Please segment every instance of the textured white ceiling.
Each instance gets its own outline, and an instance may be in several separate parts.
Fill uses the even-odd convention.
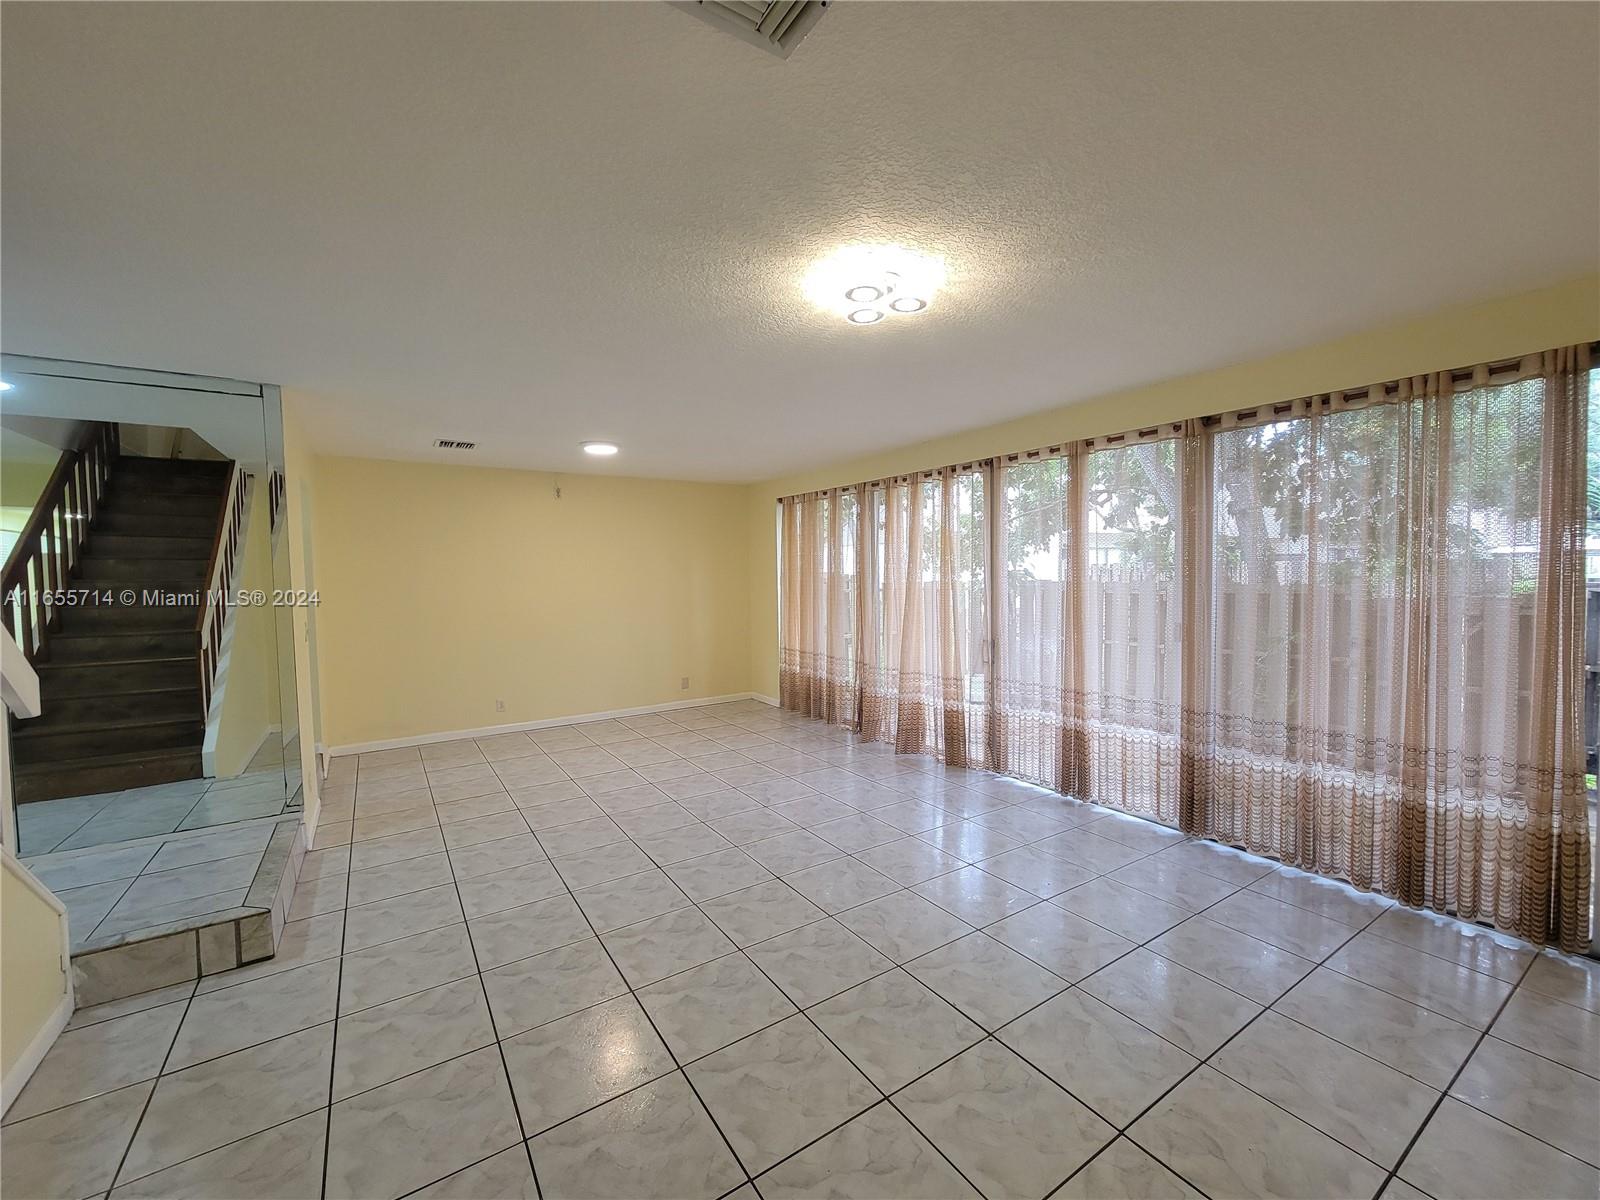
[[[6,350],[276,382],[323,396],[311,433],[325,452],[428,460],[436,436],[478,439],[481,464],[748,481],[1328,338],[1412,314],[1570,279],[1600,263],[1599,6],[1554,4],[885,4],[842,0],[784,62],[663,4],[97,5],[6,3],[3,57],[3,337]],[[807,263],[840,242],[896,240],[947,257],[951,285],[929,314],[861,330],[809,309],[799,285]],[[601,465],[578,454],[582,438],[619,440],[624,454]]]

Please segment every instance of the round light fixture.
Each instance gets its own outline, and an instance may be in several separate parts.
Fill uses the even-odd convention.
[[[587,441],[582,443],[582,450],[589,455],[599,457],[608,457],[616,455],[620,448],[614,443],[599,441]]]
[[[842,246],[812,264],[802,283],[809,300],[818,308],[858,325],[871,325],[896,314],[915,313],[928,308],[946,281],[944,259],[924,254],[896,244]]]

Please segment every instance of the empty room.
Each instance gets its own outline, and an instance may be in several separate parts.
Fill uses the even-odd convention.
[[[7,1200],[1600,1200],[1600,853],[1600,3],[1063,3],[818,0],[441,3],[0,3],[0,1191]]]

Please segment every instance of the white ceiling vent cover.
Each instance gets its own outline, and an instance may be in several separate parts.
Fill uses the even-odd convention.
[[[449,439],[437,439],[434,444],[435,448],[450,450],[468,451],[475,450],[477,446],[477,442]]]
[[[709,22],[782,58],[787,58],[827,8],[831,0],[697,0],[669,0],[674,6],[694,13]]]

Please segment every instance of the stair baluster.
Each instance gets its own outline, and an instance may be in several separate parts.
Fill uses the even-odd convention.
[[[60,606],[53,602],[56,594],[66,590],[88,529],[88,521],[81,516],[85,504],[93,512],[103,496],[113,461],[119,453],[119,431],[116,423],[96,422],[87,425],[77,445],[63,452],[0,572],[0,620],[21,646],[30,663],[48,659],[50,634],[60,627]]]

